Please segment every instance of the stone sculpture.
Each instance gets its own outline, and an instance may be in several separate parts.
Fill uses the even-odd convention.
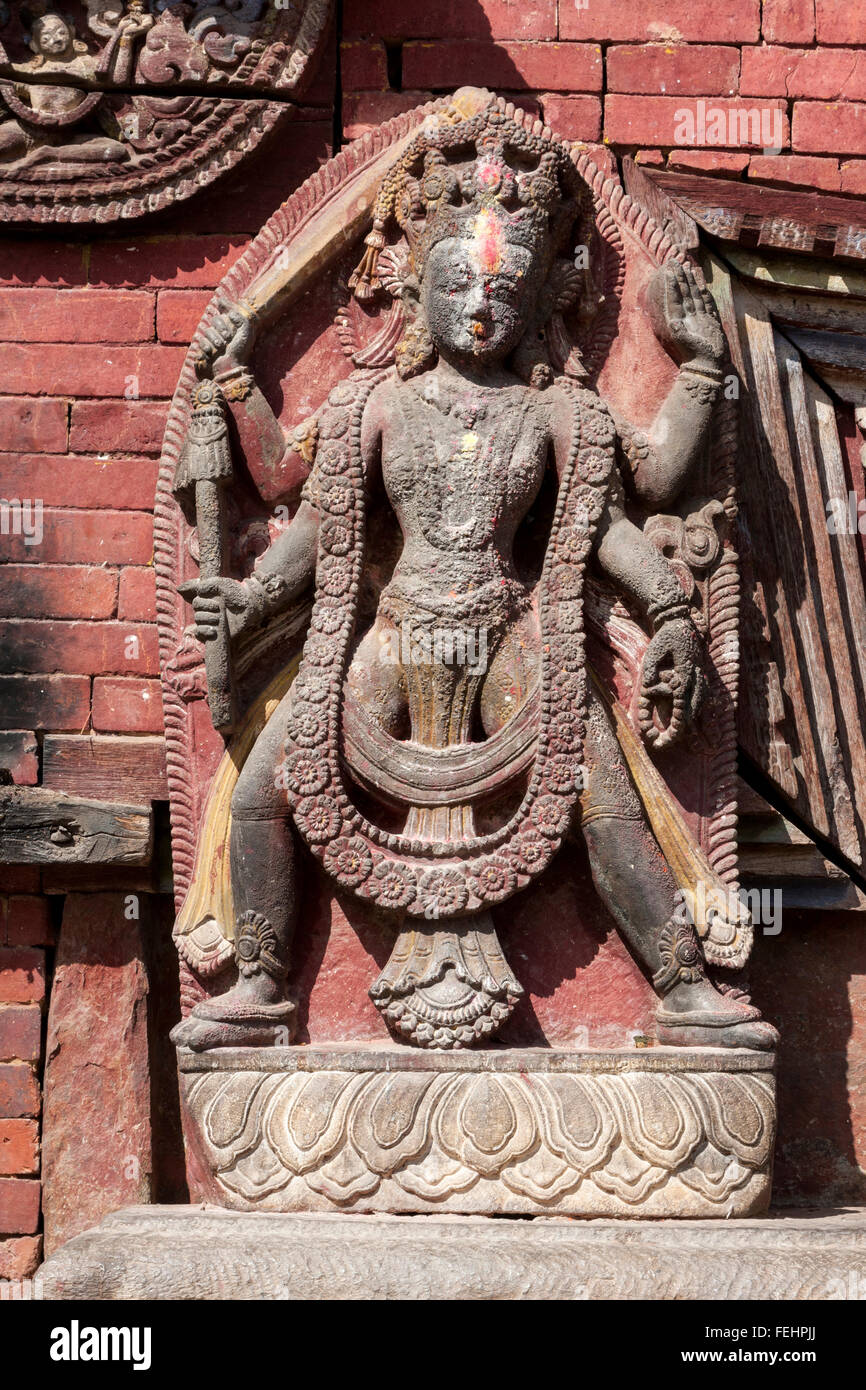
[[[710,435],[727,346],[714,305],[696,267],[685,256],[671,257],[648,286],[644,310],[679,369],[651,428],[641,434],[588,387],[579,352],[561,346],[563,315],[595,312],[597,288],[583,258],[596,212],[591,191],[565,144],[507,104],[470,92],[441,107],[406,138],[380,183],[363,256],[348,286],[364,305],[389,295],[401,306],[400,339],[337,384],[296,443],[311,468],[296,515],[245,579],[227,574],[221,496],[232,475],[227,412],[254,483],[276,496],[292,448],[249,368],[260,318],[253,307],[224,297],[200,334],[192,417],[174,481],[175,494],[198,525],[201,574],[182,588],[194,609],[193,637],[204,646],[214,722],[231,732],[231,651],[316,588],[300,670],[247,755],[232,797],[230,850],[237,982],[228,992],[198,1002],[173,1036],[195,1050],[290,1039],[296,1007],[287,986],[301,881],[312,854],[339,888],[376,905],[392,920],[397,943],[370,995],[397,1038],[428,1049],[459,1049],[488,1041],[507,1020],[523,992],[496,936],[491,912],[540,878],[574,832],[585,837],[597,891],[658,994],[657,1039],[673,1046],[771,1049],[777,1036],[739,989],[717,990],[704,963],[742,964],[750,929],[743,919],[704,924],[704,945],[682,911],[679,881],[650,826],[652,811],[631,780],[637,759],[586,654],[587,569],[593,566],[652,633],[642,661],[635,704],[640,735],[656,755],[681,738],[700,712],[705,654],[682,581],[651,536],[629,518],[635,503],[660,514],[687,490]],[[403,548],[371,605],[363,585],[372,565],[366,517],[382,492],[399,524]],[[550,467],[558,490],[547,536],[521,549],[522,528]],[[181,945],[198,967],[225,960],[229,923]],[[688,518],[677,543],[716,544],[712,505]]]

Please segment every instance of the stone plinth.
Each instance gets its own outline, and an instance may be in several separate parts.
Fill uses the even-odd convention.
[[[657,1048],[599,1052],[515,1049],[430,1053],[411,1048],[333,1045],[256,1049],[217,1049],[201,1054],[178,1051],[192,1173],[197,1174],[201,1199],[246,1212],[320,1212],[441,1213],[663,1218],[759,1216],[769,1204],[775,1119],[774,1056],[745,1050]]]
[[[845,1300],[866,1298],[866,1217],[862,1211],[800,1214],[730,1221],[574,1221],[555,1217],[498,1221],[483,1217],[244,1214],[222,1210],[164,1206],[126,1208],[64,1246],[39,1271],[41,1295],[48,1299],[93,1300],[422,1300],[631,1299],[654,1300]]]

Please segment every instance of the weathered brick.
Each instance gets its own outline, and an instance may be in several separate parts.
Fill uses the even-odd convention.
[[[37,492],[45,507],[100,508],[109,498],[113,509],[148,510],[153,508],[159,463],[153,458],[104,458],[0,453],[0,473],[7,498],[26,498]],[[115,443],[110,437],[105,442]]]
[[[148,621],[156,621],[156,597],[155,572],[152,567],[127,567],[121,570],[118,600],[118,618]]]
[[[52,991],[46,1053],[43,1171],[45,1179],[45,1236],[48,1252],[118,1207],[152,1199],[151,1059],[148,1041],[148,980],[143,958],[148,923],[126,920],[121,893],[71,894],[66,899]]]
[[[736,94],[738,87],[740,55],[738,48],[704,45],[668,45],[649,44],[636,46],[612,46],[606,53],[607,88],[609,92],[707,96]]]
[[[769,43],[810,43],[815,37],[815,11],[814,0],[762,0],[761,30],[764,40]]]
[[[27,545],[23,534],[0,535],[0,559],[25,563],[147,564],[151,561],[153,549],[153,521],[150,515],[144,512],[85,509],[81,510],[45,507],[42,518],[43,535],[40,545]]]
[[[746,102],[722,98],[712,99],[611,94],[605,98],[604,129],[605,139],[611,143],[692,147],[704,145],[732,148],[766,147],[774,144],[777,130],[782,148],[788,144],[789,136],[785,103],[779,100]],[[689,137],[689,130],[694,131],[694,138]]]
[[[606,41],[653,41],[658,42],[747,43],[758,42],[760,28],[760,0],[726,0],[722,5],[715,0],[656,0],[651,4],[626,3],[622,0],[593,0],[579,7],[567,0],[560,9],[559,37],[563,39],[586,39]]]
[[[171,397],[183,363],[183,350],[172,346],[149,344],[134,347],[81,344],[0,344],[0,379],[13,381],[22,393],[58,395],[125,397]]]
[[[637,152],[635,156],[635,162],[642,165],[652,167],[664,167],[666,162],[664,151],[657,149],[642,149]]]
[[[0,1279],[17,1282],[32,1278],[42,1259],[42,1236],[19,1236],[0,1240]]]
[[[842,163],[840,169],[840,191],[847,194],[852,194],[860,196],[866,196],[866,160],[855,160]]]
[[[117,572],[91,566],[66,566],[9,564],[2,571],[3,583],[0,587],[0,616],[14,616],[101,619],[114,617],[118,583]]]
[[[189,344],[211,298],[210,291],[186,290],[164,290],[159,293],[157,299],[157,336],[161,343]]]
[[[567,96],[554,93],[542,95],[541,100],[544,120],[560,138],[571,141],[596,141],[601,133],[601,101],[595,96]]]
[[[356,139],[374,127],[431,99],[432,93],[415,91],[388,92],[363,92],[359,94],[345,96],[342,105],[344,135],[346,139]]]
[[[866,52],[834,48],[804,50],[794,48],[763,47],[743,50],[740,95],[784,96],[793,98],[859,100],[866,100]]]
[[[860,0],[816,0],[816,36],[819,44],[847,44],[862,45],[866,39],[866,21]]]
[[[86,400],[72,402],[69,443],[70,449],[83,453],[123,453],[160,454],[168,410],[167,404],[148,401],[118,400]]]
[[[96,285],[124,287],[216,287],[231,266],[246,248],[250,238],[243,235],[230,236],[214,234],[197,236],[126,239],[122,241],[97,241],[92,247],[90,263],[90,283]]]
[[[97,677],[94,681],[92,703],[92,726],[98,732],[139,733],[161,733],[164,728],[160,681],[127,677]]]
[[[90,711],[90,681],[88,677],[65,675],[0,675],[0,728],[15,729],[23,723],[34,729],[81,731],[88,726]]]
[[[67,442],[67,420],[69,412],[68,402],[60,399],[33,398],[11,396],[0,398],[0,450],[19,450],[31,452],[46,453],[65,450]],[[4,473],[3,494],[9,497],[11,490],[6,482]]]
[[[344,31],[348,37],[371,36],[388,40],[404,38],[431,38],[555,39],[557,35],[557,0],[534,0],[528,4],[517,4],[510,0],[477,0],[469,6],[460,0],[425,0],[424,4],[406,6],[405,0],[347,0],[343,14]]]
[[[0,284],[19,285],[30,287],[41,285],[78,286],[86,284],[89,247],[81,244],[72,244],[52,241],[8,239],[4,237],[0,242]]]
[[[22,1061],[0,1063],[0,1115],[3,1119],[33,1117],[39,1115],[40,1105],[40,1092],[36,1076],[31,1066]]]
[[[866,154],[866,103],[850,103],[795,102],[793,109],[792,144],[794,150],[809,153],[832,153],[849,156]]]
[[[41,1035],[42,1019],[41,1010],[38,1005],[7,1005],[0,1006],[0,1062],[8,1062],[16,1059],[26,1062],[35,1062],[39,1060],[41,1049]]]
[[[837,159],[830,158],[799,156],[758,156],[751,159],[747,175],[750,180],[791,187],[803,187],[835,192],[840,190],[841,181]]]
[[[39,1221],[41,1188],[37,1180],[29,1178],[8,1177],[0,1179],[0,1234],[31,1234],[37,1232]]]
[[[22,1175],[37,1173],[39,1166],[39,1137],[37,1121],[30,1119],[0,1119],[0,1176]]]
[[[45,991],[45,970],[44,951],[30,948],[4,947],[0,949],[0,1003],[24,1004],[42,1001]]]
[[[159,668],[156,626],[139,623],[134,624],[115,621],[95,622],[21,619],[5,621],[2,632],[4,659],[10,669],[23,672],[54,671],[72,674],[131,673],[146,675],[156,674]]]
[[[710,150],[691,151],[687,150],[671,150],[668,159],[668,167],[675,170],[707,172],[724,177],[738,178],[748,166],[751,156],[746,153]]]
[[[383,42],[377,40],[365,41],[359,40],[342,42],[340,50],[341,79],[344,92],[371,91],[380,91],[389,87],[386,52]],[[404,50],[404,80],[406,79]]]
[[[61,343],[68,342],[129,343],[148,340],[154,337],[154,296],[145,292],[119,291],[102,291],[90,289],[8,288],[0,291],[0,341]]]
[[[431,90],[448,90],[463,84],[489,86],[498,90],[519,90],[523,88],[540,91],[596,92],[602,90],[603,68],[601,49],[598,45],[569,43],[538,43],[465,41],[460,42],[407,43],[403,49],[402,80],[407,87]]]
[[[39,778],[39,766],[38,745],[33,731],[0,731],[0,768],[11,774],[13,785],[30,786],[37,785]],[[7,878],[7,872],[4,868],[4,884]]]
[[[7,946],[51,946],[55,944],[56,936],[47,899],[43,896],[14,894],[2,900],[0,942]]]

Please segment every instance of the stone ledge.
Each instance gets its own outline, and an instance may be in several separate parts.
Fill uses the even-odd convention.
[[[206,1207],[153,1207],[124,1208],[61,1248],[38,1271],[45,1299],[128,1300],[537,1300],[560,1299],[625,1300],[831,1300],[866,1297],[866,1209],[785,1214],[729,1221],[580,1221],[551,1217],[505,1220],[468,1216],[362,1216],[347,1214],[244,1214]]]

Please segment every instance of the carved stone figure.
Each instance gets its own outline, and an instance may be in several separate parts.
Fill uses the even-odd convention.
[[[17,220],[104,220],[154,210],[196,191],[250,150],[291,106],[254,99],[278,91],[288,96],[301,93],[331,11],[327,0],[310,0],[306,5],[278,8],[256,0],[207,4],[159,0],[84,0],[76,17],[43,0],[29,4],[0,12],[0,216]]]
[[[45,80],[51,76],[81,79],[86,85],[104,73],[121,83],[130,80],[135,40],[146,32],[153,22],[140,3],[131,5],[128,14],[116,13],[116,29],[102,57],[89,54],[86,44],[76,38],[70,23],[54,9],[34,17],[29,45],[36,56],[19,69],[21,76],[33,80],[1,85],[5,104],[20,117],[0,123],[0,160],[16,162],[20,166],[46,160],[60,164],[129,158],[129,149],[116,139],[76,131],[76,127],[102,105],[102,96],[70,85],[55,85]]]
[[[655,758],[686,737],[701,708],[707,657],[690,598],[719,549],[715,523],[724,503],[702,503],[684,519],[660,515],[643,530],[631,516],[669,511],[690,489],[712,433],[726,347],[718,315],[696,266],[672,254],[646,291],[645,312],[679,369],[650,429],[640,433],[603,401],[563,327],[566,317],[598,311],[597,269],[580,253],[593,243],[597,204],[567,147],[529,117],[487,94],[461,93],[407,133],[381,179],[363,259],[348,284],[364,313],[389,296],[399,311],[294,442],[287,438],[249,367],[262,322],[253,295],[221,301],[197,340],[199,381],[174,482],[175,495],[197,528],[200,574],[181,588],[195,611],[190,641],[203,645],[213,721],[229,737],[240,719],[232,667],[239,651],[277,628],[312,585],[314,597],[299,671],[255,739],[250,731],[231,803],[230,857],[237,981],[228,991],[198,1002],[172,1036],[194,1050],[291,1039],[296,1010],[287,985],[303,880],[313,855],[338,889],[378,908],[393,925],[395,948],[369,993],[398,1040],[433,1049],[459,1049],[489,1040],[510,1016],[523,990],[499,943],[491,914],[542,877],[576,834],[585,837],[596,890],[658,994],[657,1040],[675,1046],[771,1049],[777,1036],[739,989],[717,990],[704,963],[741,964],[749,947],[750,924],[734,912],[698,923],[682,911],[681,864],[699,853],[668,806],[670,796],[588,655],[587,636],[604,592],[608,628],[638,617],[649,634],[633,698],[640,735]],[[263,497],[277,497],[311,465],[295,515],[244,579],[233,575],[225,508],[233,480],[232,437]],[[224,966],[233,924],[210,920],[178,943],[200,976]],[[390,515],[400,532],[391,564],[370,541],[377,513]],[[196,645],[172,658],[176,689]],[[544,487],[554,500],[542,522]]]

